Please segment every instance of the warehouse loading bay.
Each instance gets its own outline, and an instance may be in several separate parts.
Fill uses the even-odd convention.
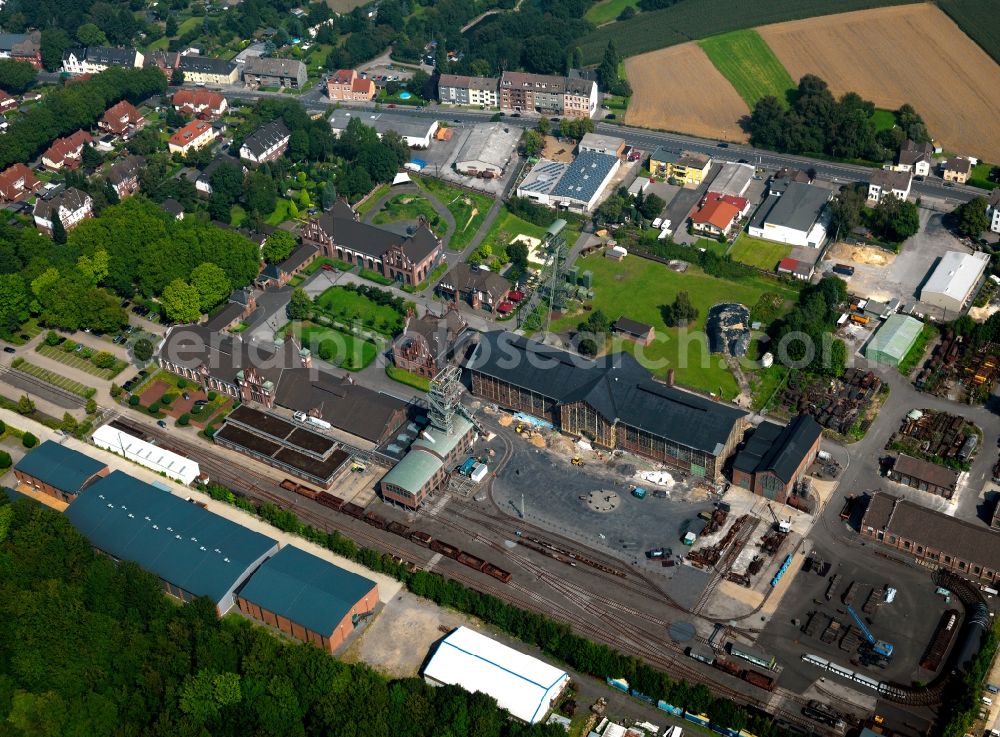
[[[493,501],[508,517],[538,525],[637,569],[663,590],[677,606],[708,618],[740,618],[760,608],[766,618],[789,584],[770,585],[788,555],[792,558],[784,574],[790,580],[805,557],[800,552],[814,520],[813,516],[766,500],[734,486],[725,492],[702,479],[686,477],[676,470],[665,469],[674,481],[665,486],[637,477],[636,473],[655,473],[662,468],[641,457],[588,450],[551,430],[515,433],[516,424],[506,426],[487,420],[488,427],[499,435],[494,442],[496,455],[502,455],[505,442],[512,455],[498,472],[492,487]],[[709,519],[721,507],[729,510],[716,530]],[[692,546],[684,544],[685,535],[707,523]],[[633,492],[637,485],[646,491],[644,498],[637,498]],[[790,528],[786,534],[777,534],[779,524]],[[692,564],[688,554],[705,556]],[[761,624],[760,614],[753,616],[755,628]],[[711,624],[701,623],[708,630],[699,634],[710,635]]]
[[[933,671],[920,667],[943,614],[950,609],[958,612],[957,633],[964,614],[964,606],[953,595],[949,604],[943,595],[937,593],[930,569],[910,566],[874,554],[870,546],[833,550],[814,549],[810,557],[814,560],[831,563],[826,576],[821,576],[815,571],[800,571],[778,609],[759,637],[757,645],[773,654],[783,666],[781,686],[802,693],[823,676],[834,692],[854,688],[864,700],[874,697],[872,690],[823,672],[801,659],[803,654],[813,654],[880,681],[907,684],[932,681],[942,666]],[[884,667],[865,666],[859,658],[859,648],[865,642],[844,601],[848,601],[874,637],[893,645],[892,657]],[[896,590],[891,603],[885,603],[885,591],[888,586]],[[939,654],[941,664],[947,663],[948,651]],[[877,606],[865,606],[870,595]]]

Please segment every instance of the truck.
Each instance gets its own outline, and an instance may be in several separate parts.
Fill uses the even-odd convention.
[[[647,491],[642,487],[637,486],[632,489],[632,495],[638,499],[643,499],[647,496]]]
[[[852,314],[849,319],[856,324],[866,326],[871,322],[871,319],[867,316],[859,314]]]
[[[320,418],[311,416],[307,416],[305,422],[313,426],[328,430],[332,428],[332,424]]]

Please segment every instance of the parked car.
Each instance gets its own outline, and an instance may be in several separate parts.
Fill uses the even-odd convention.
[[[16,352],[14,348],[9,346],[5,346],[3,350],[6,353],[12,354]]]
[[[334,270],[332,265],[327,263],[325,263],[321,265],[321,269],[325,271],[332,271]]]
[[[194,406],[206,406],[208,403],[208,401],[204,399],[202,399],[194,401]]]
[[[157,425],[162,428],[167,428],[167,425],[166,421],[161,419],[157,421]]]
[[[182,398],[186,401],[190,400],[190,395],[187,391],[182,394]]]

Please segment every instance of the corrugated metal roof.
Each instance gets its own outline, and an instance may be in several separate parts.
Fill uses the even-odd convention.
[[[541,720],[549,709],[549,702],[558,695],[569,678],[567,672],[465,627],[459,627],[442,641],[424,671],[425,676],[441,683],[457,685],[470,692],[482,692],[494,698],[499,706],[525,722],[535,723]]]
[[[106,464],[82,453],[50,440],[46,441],[28,453],[16,464],[15,469],[64,492],[71,493],[78,493],[85,482],[106,467]]]
[[[921,300],[927,294],[940,294],[964,303],[989,262],[989,254],[978,252],[969,254],[957,251],[949,251],[944,254],[921,290]]]
[[[239,525],[172,494],[157,489],[120,471],[116,471],[95,483],[65,511],[66,518],[98,549],[118,559],[134,561],[144,569],[193,594],[207,596],[217,603],[243,578],[253,564],[278,545],[274,539]]]
[[[865,348],[865,356],[871,360],[898,364],[906,355],[923,329],[923,323],[912,316],[893,314],[882,324]]]
[[[332,632],[357,603],[376,587],[375,582],[358,574],[348,571],[292,545],[287,545],[261,565],[240,592],[240,596],[275,614],[286,618],[314,632],[326,636]]]

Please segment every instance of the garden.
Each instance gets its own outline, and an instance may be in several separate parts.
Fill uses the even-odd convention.
[[[720,356],[709,354],[705,329],[705,318],[710,307],[721,302],[739,302],[753,308],[765,293],[776,293],[783,299],[782,307],[796,299],[797,291],[774,280],[748,278],[736,281],[711,276],[692,263],[682,274],[664,265],[630,255],[623,262],[615,262],[598,254],[577,260],[580,273],[590,270],[595,297],[591,302],[554,320],[550,328],[553,332],[572,333],[592,313],[599,310],[612,322],[623,316],[651,325],[656,329],[656,340],[637,351],[635,342],[615,338],[605,349],[630,351],[657,376],[665,377],[669,369],[674,369],[676,383],[704,392],[720,394],[728,400],[739,393],[738,383]],[[665,307],[674,301],[680,292],[687,292],[697,315],[686,328],[667,327]]]
[[[443,236],[446,229],[446,225],[434,209],[433,205],[425,198],[419,195],[402,193],[396,195],[386,202],[378,213],[374,216],[372,223],[376,225],[382,225],[404,221],[415,221],[421,218],[425,219],[431,229],[439,238]]]
[[[792,248],[785,244],[777,243],[749,236],[745,233],[740,233],[729,252],[729,256],[735,261],[749,265],[768,272],[774,272],[779,262],[790,255]]]
[[[349,371],[358,371],[370,365],[376,357],[379,348],[373,343],[345,332],[309,321],[294,324],[293,332],[303,345],[308,348],[322,360]]]
[[[127,402],[130,407],[143,411],[155,418],[173,417],[180,426],[193,426],[206,429],[220,422],[225,415],[233,408],[233,399],[227,395],[206,390],[196,382],[169,372],[161,370],[149,378],[141,388],[128,396]]]
[[[390,337],[402,332],[407,311],[413,308],[412,304],[385,290],[363,285],[348,284],[348,285],[330,287],[314,300],[314,312],[328,317],[346,326],[357,323]]]
[[[493,200],[485,195],[464,190],[445,184],[439,180],[427,177],[414,178],[418,185],[445,205],[455,219],[456,227],[447,246],[450,250],[461,251],[471,242],[482,225],[488,212],[493,204]]]

